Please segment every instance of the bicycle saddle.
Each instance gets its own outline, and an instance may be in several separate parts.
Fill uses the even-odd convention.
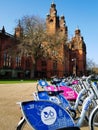
[[[65,92],[63,90],[60,90],[56,91],[47,91],[50,96],[54,96],[59,95],[59,94]]]
[[[51,81],[51,85],[52,84],[56,85],[60,83],[62,81],[59,79],[54,79]]]

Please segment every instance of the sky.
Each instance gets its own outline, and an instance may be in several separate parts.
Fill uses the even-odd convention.
[[[50,7],[52,2],[56,3],[57,15],[60,16],[64,15],[65,17],[66,24],[68,28],[68,36],[70,40],[74,35],[75,33],[75,29],[78,28],[81,30],[81,35],[83,36],[85,44],[86,44],[87,52],[87,58],[88,58],[98,65],[98,24],[98,0],[0,0],[0,30],[1,30],[3,26],[4,26],[7,33],[14,34],[14,30],[17,25],[17,21],[23,17],[24,16],[28,15],[33,16],[31,15],[39,16],[44,19],[46,19],[46,15],[49,14]]]

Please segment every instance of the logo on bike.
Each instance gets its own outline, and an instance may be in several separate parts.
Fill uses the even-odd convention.
[[[55,96],[50,96],[49,100],[51,101],[59,104],[60,103],[59,99]]]
[[[51,125],[55,122],[57,115],[55,109],[52,107],[46,107],[42,110],[41,114],[41,118],[43,123],[47,125]]]

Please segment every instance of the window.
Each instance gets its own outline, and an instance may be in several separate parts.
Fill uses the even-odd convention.
[[[53,19],[49,19],[51,20],[48,22],[53,23]]]
[[[10,56],[6,53],[4,53],[4,64],[3,62],[4,67],[11,67],[11,61],[12,63],[11,57],[12,56]]]
[[[16,67],[20,67],[21,65],[21,58],[22,57],[18,56],[16,58]]]

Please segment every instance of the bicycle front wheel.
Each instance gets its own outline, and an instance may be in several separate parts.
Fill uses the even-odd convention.
[[[21,119],[18,124],[16,128],[16,130],[31,130],[30,126],[29,126],[24,117],[21,117]]]
[[[98,107],[94,109],[91,115],[89,124],[90,128],[90,130],[98,130]]]

